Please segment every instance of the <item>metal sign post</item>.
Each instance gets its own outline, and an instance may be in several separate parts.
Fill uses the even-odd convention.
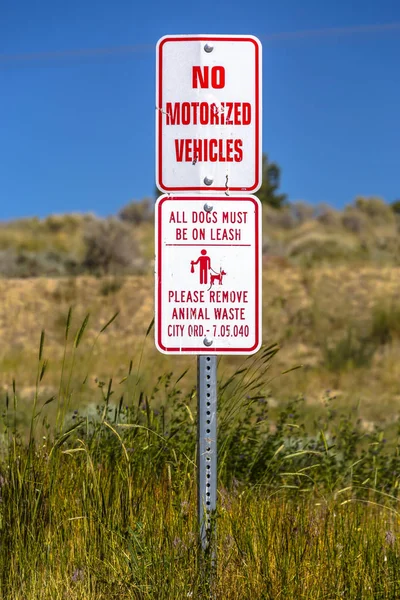
[[[217,356],[198,356],[198,385],[197,389],[198,399],[198,460],[198,514],[201,545],[204,551],[209,550],[214,554],[215,528],[215,517],[217,493]]]

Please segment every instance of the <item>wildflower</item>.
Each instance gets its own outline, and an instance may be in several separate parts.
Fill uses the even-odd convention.
[[[177,548],[182,545],[182,540],[180,538],[176,537],[175,537],[173,541],[173,544],[174,548]]]
[[[388,530],[385,535],[385,541],[389,546],[393,547],[395,543],[395,536],[393,532],[389,530]]]
[[[0,503],[4,502],[3,501],[1,489],[5,484],[5,479],[1,474],[0,476]]]
[[[342,554],[342,553],[344,546],[342,544],[338,543],[337,545],[336,543],[336,547],[339,553],[339,556],[343,555]]]
[[[183,500],[181,503],[181,513],[183,516],[187,516],[189,512],[189,503],[187,500]]]
[[[78,568],[77,568],[72,575],[71,580],[71,581],[75,583],[75,582],[82,581],[84,578],[84,573],[82,569]]]
[[[235,540],[233,536],[229,534],[227,535],[226,535],[224,540],[224,544],[227,548],[229,550],[234,546],[235,542]]]
[[[193,543],[197,541],[197,535],[192,531],[191,530],[188,534],[188,539],[189,543]]]

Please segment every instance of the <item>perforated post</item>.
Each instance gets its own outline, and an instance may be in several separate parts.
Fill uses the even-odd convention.
[[[210,550],[214,540],[215,532],[215,521],[214,516],[216,508],[217,488],[217,356],[198,356],[198,514],[201,544],[204,551]]]

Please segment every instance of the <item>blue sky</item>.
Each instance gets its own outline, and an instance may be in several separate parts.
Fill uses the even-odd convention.
[[[399,0],[296,0],[202,3],[83,0],[40,0],[1,0],[0,13],[0,219],[68,212],[94,212],[99,215],[115,214],[126,202],[154,195],[155,44],[165,34],[194,33],[253,34],[263,42],[263,150],[282,167],[282,189],[292,201],[324,202],[340,208],[349,203],[358,195],[378,195],[390,202],[400,197],[399,161],[400,119],[399,113],[400,5]]]

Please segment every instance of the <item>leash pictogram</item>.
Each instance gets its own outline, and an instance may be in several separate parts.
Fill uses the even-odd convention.
[[[210,285],[209,290],[213,286],[216,281],[222,286],[223,277],[227,275],[226,271],[221,268],[219,272],[215,271],[211,265],[211,259],[207,254],[207,250],[201,249],[201,255],[194,261],[193,259],[191,262],[191,274],[195,273],[195,265],[199,265],[199,284],[208,284],[209,274],[210,276]]]

